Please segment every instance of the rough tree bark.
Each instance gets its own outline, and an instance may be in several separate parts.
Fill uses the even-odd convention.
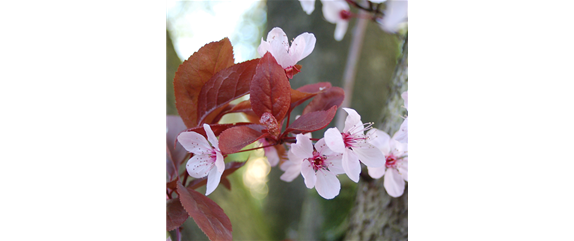
[[[383,186],[383,178],[376,180],[369,178],[366,170],[363,170],[361,180],[358,184],[358,190],[354,205],[349,220],[349,225],[345,240],[408,240],[408,184],[406,185],[404,194],[398,198],[394,198],[388,195]],[[382,119],[382,123],[378,128],[392,135],[398,130],[404,119],[401,117],[405,114],[404,103],[400,94],[407,90],[408,72],[408,38],[406,38],[403,47],[403,54],[399,61],[392,79],[392,85],[390,93],[386,101],[383,105]]]

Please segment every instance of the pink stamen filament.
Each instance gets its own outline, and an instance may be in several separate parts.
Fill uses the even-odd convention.
[[[368,122],[370,123],[365,123],[362,125],[363,129],[359,129],[360,126],[354,126],[346,133],[342,133],[342,136],[346,147],[352,148],[356,144],[361,141],[365,141],[370,137],[365,135],[364,136],[363,132],[372,129],[373,122]]]

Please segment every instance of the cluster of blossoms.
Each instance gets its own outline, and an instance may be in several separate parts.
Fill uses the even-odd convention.
[[[349,3],[361,9],[375,13],[372,19],[377,22],[384,31],[395,34],[408,19],[408,0],[369,0],[371,8],[363,7],[353,0],[321,0],[322,6],[322,12],[324,17],[327,21],[336,25],[334,36],[335,40],[340,41],[342,40],[347,30],[349,20],[353,17],[359,17],[350,11]],[[304,11],[309,15],[315,10],[315,0],[299,0]],[[384,12],[380,13],[378,4],[383,3],[384,1],[386,5]]]
[[[271,166],[275,166],[281,162],[280,168],[284,172],[280,179],[284,181],[291,182],[301,174],[308,189],[315,188],[320,196],[326,199],[332,199],[339,194],[341,185],[336,175],[345,174],[354,182],[358,182],[361,171],[361,162],[366,166],[371,177],[377,179],[384,176],[384,186],[390,196],[397,197],[403,194],[405,185],[404,181],[408,181],[407,119],[392,139],[387,133],[372,127],[372,123],[363,123],[360,116],[353,108],[342,108],[348,113],[343,130],[332,128],[326,129],[324,138],[312,139],[309,132],[297,133],[287,153],[288,159],[283,161],[275,146],[265,138],[259,139],[268,161]],[[203,129],[207,137],[192,131],[182,133],[176,138],[186,150],[194,154],[188,161],[186,166],[188,174],[195,178],[207,177],[206,195],[212,193],[218,185],[225,169],[224,158],[220,149],[219,142],[209,124],[203,124]],[[315,35],[308,33],[304,33],[295,38],[290,47],[286,34],[279,28],[274,28],[268,33],[266,42],[263,38],[258,49],[259,54],[263,55],[269,52],[284,70],[286,75],[290,78],[300,70],[296,66],[297,62],[309,55],[313,50],[316,42]],[[407,109],[407,92],[402,95]]]

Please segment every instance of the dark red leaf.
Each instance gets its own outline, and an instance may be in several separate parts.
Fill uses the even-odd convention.
[[[231,184],[228,178],[226,177],[222,177],[220,181],[220,185],[221,184],[226,188],[229,190],[231,190]]]
[[[225,169],[221,177],[222,179],[228,177],[226,176],[230,175],[245,164],[245,162],[228,162],[230,163],[226,163]],[[207,181],[206,177],[203,178],[195,179],[188,184],[187,187],[192,189],[196,189],[202,186],[206,185]]]
[[[183,121],[188,128],[198,126],[197,105],[200,92],[204,84],[216,73],[233,65],[234,63],[232,46],[228,38],[225,38],[220,41],[207,44],[201,48],[188,59],[181,64],[175,74],[174,81],[174,91],[177,110]]]
[[[179,183],[178,182],[177,190],[182,206],[194,220],[198,226],[206,235],[211,240],[232,240],[232,228],[230,220],[221,208],[212,200],[200,193],[190,188],[186,188]]]
[[[345,96],[343,88],[337,87],[332,87],[327,89],[323,92],[319,94],[304,108],[303,113],[304,114],[316,111],[328,110],[332,107],[335,106],[339,107],[343,101]]]
[[[189,216],[188,214],[182,206],[178,197],[174,199],[172,199],[166,200],[166,210],[167,218],[166,216],[167,227],[167,231],[170,231],[180,226],[186,221]]]
[[[216,136],[218,136],[226,129],[238,126],[249,125],[253,124],[254,123],[244,122],[238,122],[240,123],[222,124],[209,124],[211,128],[215,135]],[[207,137],[204,129],[202,125],[197,127],[193,127],[179,133],[178,135],[184,132],[189,132],[191,131],[196,132],[202,135],[207,139]]]
[[[218,72],[208,81],[204,84],[199,95],[197,112],[199,123],[212,123],[215,118],[231,101],[236,99],[249,93],[250,87],[250,83],[252,79],[259,61],[259,59],[252,60],[237,64]]]
[[[251,105],[250,100],[245,100],[232,107],[227,113],[232,113],[241,112],[250,111],[251,109]]]
[[[331,88],[331,83],[327,82],[321,82],[319,83],[311,84],[303,86],[297,89],[298,90],[291,89],[291,108],[293,108],[299,105],[305,101],[326,90],[330,88]]]
[[[268,52],[260,59],[258,66],[257,64],[256,72],[251,83],[250,92],[251,105],[254,112],[260,117],[263,113],[268,112],[272,114],[278,122],[281,122],[287,113],[289,109],[291,101],[290,100],[291,95],[290,92],[291,88],[288,80],[282,67],[278,65],[274,57]]]
[[[329,110],[325,111],[316,111],[307,113],[302,115],[296,120],[286,129],[285,133],[294,133],[294,134],[311,132],[325,128],[331,121],[335,115],[337,110],[337,106],[332,106]]]
[[[269,133],[264,132],[265,128],[263,125],[255,124],[251,124],[253,125],[248,125],[230,128],[221,133],[219,140],[219,148],[223,154],[228,154],[235,153],[239,151],[246,146],[262,138],[266,137]]]

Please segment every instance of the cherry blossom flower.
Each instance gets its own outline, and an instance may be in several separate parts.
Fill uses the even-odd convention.
[[[380,27],[386,32],[395,33],[400,29],[402,23],[408,21],[408,0],[388,0],[386,3],[386,8],[384,11],[384,17],[377,21],[380,23]]]
[[[281,67],[285,69],[287,75],[290,79],[297,73],[301,71],[295,66],[297,62],[305,58],[313,51],[316,41],[314,34],[305,32],[296,37],[290,47],[287,36],[281,28],[275,27],[267,34],[267,41],[261,40],[261,43],[257,50],[260,56],[262,56],[267,52],[271,53]]]
[[[209,142],[208,142],[203,135],[195,132],[182,132],[177,138],[183,147],[189,152],[193,153],[195,155],[186,163],[186,168],[190,176],[197,178],[201,178],[207,176],[206,196],[213,192],[219,184],[221,176],[225,168],[224,159],[218,145],[218,140],[208,124],[203,124],[203,127],[207,135]]]
[[[377,168],[367,167],[370,176],[376,179],[380,178],[384,175],[383,185],[390,196],[394,197],[398,197],[402,195],[404,191],[405,185],[404,181],[408,181],[408,146],[396,140],[397,133],[392,139],[387,133],[377,129],[372,129],[368,133],[374,137],[371,143],[379,148],[385,154],[385,165]]]
[[[322,11],[325,18],[328,22],[336,24],[336,27],[334,35],[335,40],[340,41],[342,40],[346,32],[348,25],[349,20],[351,16],[350,8],[347,2],[340,0],[322,0]]]
[[[302,7],[305,12],[309,15],[314,11],[315,7],[315,0],[299,0]]]
[[[408,116],[403,122],[400,127],[399,131],[395,134],[394,139],[400,142],[404,143],[408,143]],[[404,103],[405,107],[407,110],[408,112],[408,91],[406,91],[401,95],[404,100]]]
[[[289,161],[285,162],[283,166],[286,172],[281,177],[282,180],[291,181],[298,176],[300,171],[304,179],[306,187],[310,189],[315,187],[319,195],[326,199],[331,199],[338,195],[341,187],[340,182],[335,175],[344,173],[341,162],[342,154],[335,153],[326,146],[324,138],[319,140],[314,147],[309,137],[301,134],[296,135],[297,142],[291,146],[289,153]]]
[[[381,151],[369,143],[372,137],[364,134],[365,126],[361,121],[360,115],[354,110],[350,108],[343,108],[348,114],[343,131],[341,132],[336,128],[330,128],[325,133],[325,137],[326,145],[332,150],[337,153],[342,153],[342,165],[345,172],[349,177],[349,178],[355,182],[359,182],[359,175],[361,171],[361,167],[360,162],[364,163],[367,167],[379,167],[385,165],[385,157]],[[370,129],[370,124],[367,124],[367,130]]]

